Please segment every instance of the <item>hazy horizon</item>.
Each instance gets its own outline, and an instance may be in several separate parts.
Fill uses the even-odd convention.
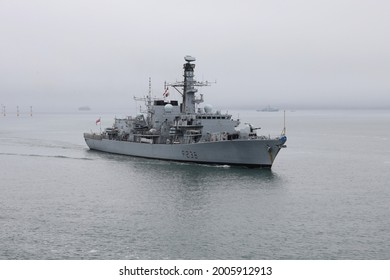
[[[114,0],[110,1],[75,0],[61,1],[37,0],[33,1],[5,0],[0,3],[0,33],[2,40],[0,47],[0,103],[6,107],[7,112],[16,112],[16,106],[27,112],[32,105],[35,111],[71,111],[83,106],[89,106],[94,110],[109,110],[113,108],[134,108],[133,96],[145,96],[148,91],[148,78],[152,77],[152,91],[154,97],[162,97],[164,81],[173,82],[182,79],[182,67],[185,54],[196,57],[195,76],[197,80],[217,81],[213,86],[199,89],[208,103],[219,109],[259,109],[268,105],[284,109],[390,109],[390,36],[388,31],[390,2],[386,1],[351,0],[307,1],[300,0],[286,1],[225,0],[188,2],[176,0],[160,1],[155,0],[135,1]],[[171,89],[171,97],[176,100],[181,97]]]
[[[53,107],[44,107],[20,106],[10,108],[6,106],[6,113],[5,117],[18,117],[17,113],[19,109],[19,117],[30,117],[31,110],[30,108],[32,107],[32,115],[34,116],[42,114],[88,114],[98,116],[104,114],[114,114],[118,117],[133,116],[140,113],[140,106],[142,106],[142,112],[144,112],[146,107],[143,102],[134,102],[128,106],[108,107],[107,106],[93,107],[86,106],[90,108],[89,110],[82,110],[78,109],[85,106]],[[351,111],[388,111],[390,107],[285,107],[271,106],[279,110],[276,112],[271,112],[270,114],[278,113],[283,113],[283,111],[289,112],[304,111],[315,111],[319,112],[324,111],[342,111],[346,112]],[[249,107],[225,106],[213,106],[213,111],[219,110],[223,113],[238,113],[241,111],[251,111],[255,112],[262,109],[269,105],[266,105],[262,107],[247,106]],[[4,117],[2,108],[0,108],[0,118]]]

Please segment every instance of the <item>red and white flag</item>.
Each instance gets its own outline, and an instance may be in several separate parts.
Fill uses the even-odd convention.
[[[101,122],[101,118],[99,117],[100,118],[96,120],[96,125]]]
[[[168,97],[169,95],[169,89],[167,86],[164,93],[163,92],[163,97]]]

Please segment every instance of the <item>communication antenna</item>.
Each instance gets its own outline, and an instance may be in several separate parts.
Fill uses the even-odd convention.
[[[149,90],[148,95],[147,102],[148,103],[146,104],[149,112],[151,110],[152,100],[152,88],[151,77],[149,77]]]
[[[140,110],[139,108],[140,113],[151,113],[152,101],[152,92],[151,77],[149,77],[149,86],[148,95],[143,97],[139,97],[133,96],[133,99],[136,101],[144,101],[146,106],[147,106],[147,110],[143,112],[142,110],[142,106],[140,104]],[[138,108],[138,106],[137,102],[135,106],[136,108],[136,112]]]
[[[189,55],[188,55],[184,57],[185,61],[190,62],[192,62],[196,60],[195,57],[193,57]]]
[[[151,99],[152,88],[151,87],[151,77],[149,77],[149,89],[148,94]]]
[[[281,134],[284,136],[285,136],[286,132],[286,112],[284,109],[284,126]]]
[[[16,107],[17,112],[17,116],[18,118],[20,114],[19,113],[19,106]]]

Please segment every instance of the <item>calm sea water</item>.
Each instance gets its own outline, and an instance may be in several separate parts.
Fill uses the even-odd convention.
[[[10,116],[0,118],[0,259],[390,259],[390,111],[287,111],[287,147],[278,156],[272,170],[249,169],[236,167],[187,164],[135,158],[89,151],[82,137],[83,131],[98,130],[95,121],[100,115],[92,114],[37,114],[31,118],[27,116]],[[262,128],[261,133],[275,135],[283,128],[283,112],[267,113],[241,110],[240,118]],[[102,115],[103,126],[110,126],[114,114]]]

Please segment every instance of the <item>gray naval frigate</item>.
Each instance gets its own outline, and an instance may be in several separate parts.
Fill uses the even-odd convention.
[[[284,128],[280,136],[274,137],[257,135],[257,129],[250,124],[246,124],[243,128],[239,129],[240,121],[233,119],[231,114],[224,114],[219,111],[214,111],[210,105],[199,106],[203,101],[203,95],[196,96],[197,87],[209,85],[209,82],[199,82],[194,79],[195,57],[186,56],[184,67],[184,81],[166,84],[166,90],[170,87],[178,91],[182,97],[181,104],[177,100],[157,99],[152,99],[149,80],[149,93],[144,99],[147,111],[134,117],[116,118],[112,127],[98,133],[83,133],[86,143],[90,149],[117,154],[156,159],[207,164],[230,165],[240,165],[250,167],[260,167],[271,168],[278,153],[284,146],[287,139]]]

